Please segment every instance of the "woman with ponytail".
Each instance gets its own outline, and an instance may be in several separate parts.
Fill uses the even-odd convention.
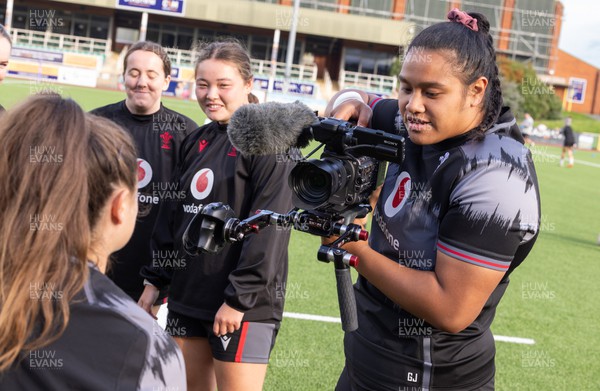
[[[289,231],[270,229],[227,246],[218,254],[186,255],[182,241],[183,233],[202,206],[214,202],[222,202],[230,206],[240,220],[248,218],[261,208],[284,213],[291,209],[291,191],[286,182],[293,165],[289,159],[282,161],[275,156],[244,156],[232,146],[227,134],[227,128],[232,115],[240,106],[257,102],[256,97],[251,94],[253,79],[249,54],[237,41],[229,40],[203,44],[197,48],[196,73],[196,94],[199,105],[211,122],[195,130],[182,142],[182,153],[175,181],[186,194],[179,201],[161,206],[154,236],[156,248],[168,248],[182,261],[175,265],[146,266],[141,270],[147,285],[138,303],[148,311],[162,288],[169,284],[167,329],[182,349],[185,359],[189,391],[203,390],[250,391],[262,389],[268,362],[282,318],[287,270]]]
[[[464,12],[454,9],[448,15],[449,22],[435,24],[421,31],[409,45],[399,77],[400,87],[397,100],[380,99],[360,91],[342,91],[332,99],[325,113],[342,119],[357,118],[360,125],[401,134],[406,138],[404,160],[391,164],[374,209],[369,243],[353,242],[343,247],[361,259],[356,269],[360,276],[355,286],[358,311],[359,329],[345,336],[346,364],[336,390],[493,390],[495,346],[490,327],[498,304],[508,284],[510,274],[530,252],[539,232],[540,206],[538,185],[531,154],[526,148],[513,115],[503,106],[494,48],[487,19],[481,14]]]
[[[0,125],[0,180],[3,184],[0,193],[0,322],[0,390],[129,390],[174,387],[185,388],[185,375],[182,355],[170,337],[154,326],[154,321],[105,276],[110,254],[124,246],[131,236],[137,215],[137,173],[136,154],[132,139],[113,122],[84,112],[74,101],[55,95],[32,96],[5,115]]]

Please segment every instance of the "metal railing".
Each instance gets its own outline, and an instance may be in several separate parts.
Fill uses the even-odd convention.
[[[305,80],[316,81],[317,77],[317,66],[314,64],[307,65],[301,64],[291,64],[290,78],[296,80]],[[195,54],[193,51],[176,49],[177,48],[165,48],[172,63],[177,65],[194,67]],[[271,72],[271,62],[268,60],[263,60],[251,59],[252,70],[255,76],[270,76]],[[275,78],[285,78],[285,63],[277,61],[275,71]]]
[[[292,64],[290,71],[290,79],[299,80],[316,81],[317,77],[317,66],[314,64],[307,65],[301,64]],[[251,60],[253,72],[256,76],[260,75],[267,76],[271,75],[271,62],[266,60],[257,60],[253,59]],[[285,63],[277,62],[275,68],[275,78],[285,78]]]
[[[186,66],[187,65],[193,67],[194,61],[195,56],[193,51],[187,50],[182,50],[175,48],[164,47],[170,59],[173,64]]]
[[[389,94],[396,90],[397,84],[397,78],[390,76],[372,74],[368,74],[343,70],[340,73],[339,84],[340,90],[346,88],[354,88],[367,91],[378,92]]]
[[[11,37],[13,41],[13,46],[25,46],[66,51],[80,52],[99,55],[104,55],[110,52],[111,44],[110,40],[99,39],[69,35],[48,32],[44,32],[14,28],[11,28]]]

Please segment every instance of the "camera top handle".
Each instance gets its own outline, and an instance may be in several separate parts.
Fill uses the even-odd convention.
[[[349,122],[333,118],[318,118],[320,119],[311,126],[311,132],[315,140],[320,142],[326,145],[328,150],[341,154],[348,152],[352,152],[355,156],[360,155],[369,156],[379,160],[400,163],[404,155],[404,148],[405,138],[399,135],[378,130],[353,125]]]

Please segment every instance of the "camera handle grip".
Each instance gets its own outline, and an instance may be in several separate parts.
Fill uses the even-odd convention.
[[[342,325],[342,329],[346,332],[351,332],[356,330],[358,326],[356,303],[351,276],[350,268],[346,266],[343,268],[335,268],[337,291]]]

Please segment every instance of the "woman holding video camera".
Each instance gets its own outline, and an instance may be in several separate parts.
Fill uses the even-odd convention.
[[[494,48],[487,19],[479,13],[465,13],[455,9],[447,15],[450,21],[433,25],[420,32],[409,45],[399,77],[400,85],[398,100],[383,100],[359,91],[343,91],[333,98],[325,113],[343,119],[358,118],[359,124],[406,136],[404,161],[391,164],[374,209],[370,241],[349,243],[344,248],[361,259],[356,268],[360,275],[355,287],[359,326],[358,330],[345,336],[346,365],[337,385],[338,390],[453,389],[460,390],[492,390],[494,386],[494,341],[490,328],[498,304],[509,282],[509,275],[528,255],[538,235],[540,214],[539,191],[531,153],[525,148],[514,116],[503,106]]]
[[[237,41],[222,41],[203,45],[199,48],[196,63],[196,94],[200,107],[212,122],[197,129],[184,140],[177,175],[179,188],[186,191],[185,199],[162,207],[155,231],[155,239],[170,238],[169,242],[156,243],[162,248],[172,248],[177,258],[186,261],[172,267],[147,267],[143,269],[146,287],[139,304],[148,311],[160,288],[170,283],[168,308],[167,329],[181,347],[185,358],[189,390],[262,390],[269,357],[282,318],[287,270],[289,232],[270,227],[239,242],[226,246],[220,254],[189,256],[184,252],[182,236],[191,221],[205,204],[223,202],[231,207],[239,219],[245,219],[261,208],[284,213],[291,209],[291,191],[286,183],[292,164],[278,161],[275,156],[242,156],[230,143],[227,133],[228,122],[238,107],[257,101],[251,93],[253,79],[249,55]]]

